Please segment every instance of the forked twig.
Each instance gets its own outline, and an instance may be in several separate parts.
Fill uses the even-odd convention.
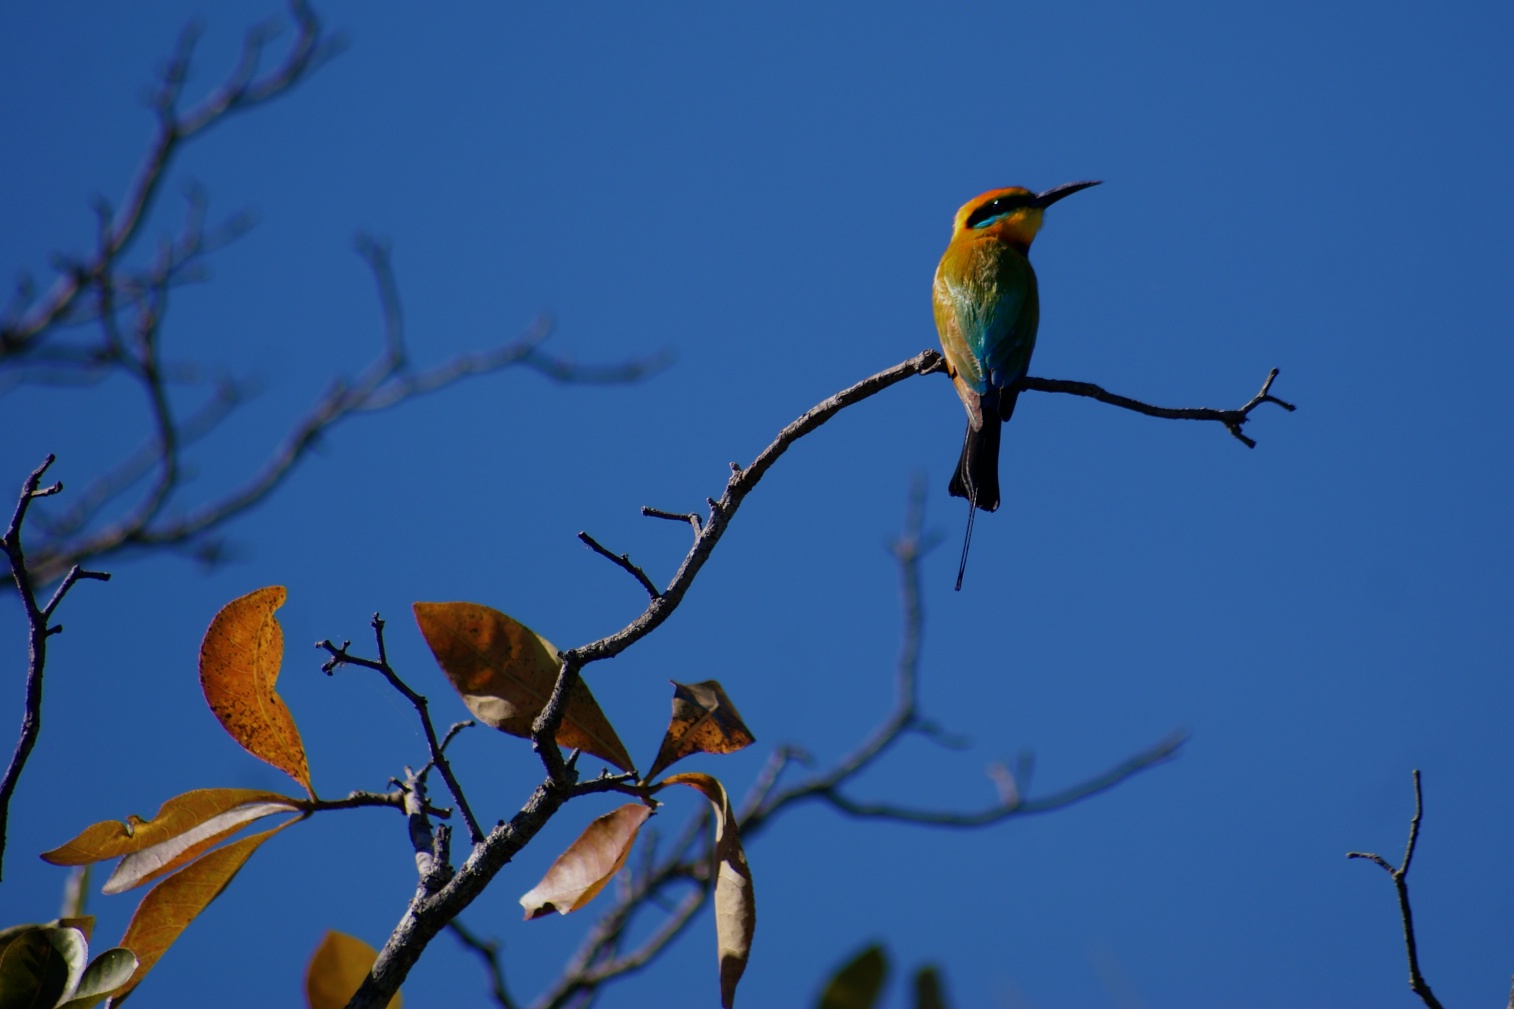
[[[353,665],[377,671],[410,702],[417,712],[428,744],[430,759],[427,768],[435,766],[445,781],[468,829],[471,844],[480,844],[485,836],[474,816],[444,752],[444,744],[438,738],[430,718],[427,698],[413,690],[401,680],[388,661],[384,635],[385,622],[375,613],[371,621],[379,657],[372,660],[351,655],[348,650],[350,642],[337,646],[328,639],[317,643],[317,647],[326,651],[331,657],[321,668],[330,676],[340,665]],[[411,784],[417,790],[424,787],[424,769]],[[460,723],[450,729],[447,738],[448,742],[464,725]]]
[[[0,550],[5,556],[25,614],[28,628],[28,658],[20,736],[0,784],[0,867],[2,871],[8,827],[9,804],[26,764],[40,734],[42,722],[43,683],[46,661],[47,639],[63,630],[62,625],[50,625],[50,619],[69,591],[80,580],[110,580],[109,573],[85,570],[77,566],[71,568],[45,605],[38,605],[33,574],[25,556],[22,541],[22,528],[32,500],[61,493],[63,486],[60,481],[43,488],[41,480],[56,458],[51,454],[25,479],[11,518],[0,540]]]
[[[1396,868],[1376,853],[1360,852],[1349,852],[1346,857],[1365,859],[1376,864],[1391,876],[1396,890],[1403,928],[1409,972],[1409,984],[1428,1009],[1443,1009],[1420,970],[1407,878],[1417,842],[1423,811],[1420,770],[1414,769],[1413,774],[1415,804],[1404,855],[1401,864]]]

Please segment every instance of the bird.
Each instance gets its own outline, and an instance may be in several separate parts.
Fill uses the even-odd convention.
[[[949,375],[967,412],[968,421],[960,458],[949,484],[949,494],[969,501],[969,514],[955,589],[961,589],[976,510],[995,511],[1000,503],[998,463],[1002,422],[1010,419],[1035,346],[1039,317],[1037,281],[1027,255],[1049,205],[1103,181],[1091,180],[1063,184],[1038,193],[1019,187],[993,189],[963,204],[954,217],[951,239],[940,261],[933,282],[934,316]]]

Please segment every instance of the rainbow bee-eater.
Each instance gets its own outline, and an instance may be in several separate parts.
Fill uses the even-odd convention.
[[[1099,181],[1081,181],[1054,187],[1038,194],[1017,186],[989,191],[961,206],[954,219],[952,237],[936,271],[933,287],[934,313],[947,368],[969,417],[961,456],[949,485],[949,494],[968,499],[969,514],[956,588],[961,588],[975,511],[995,511],[1000,503],[998,470],[1001,424],[1012,416],[1019,391],[1017,383],[1026,376],[1037,335],[1039,308],[1036,277],[1028,259],[1029,249],[1042,223],[1045,208],[1074,192],[1096,185]]]

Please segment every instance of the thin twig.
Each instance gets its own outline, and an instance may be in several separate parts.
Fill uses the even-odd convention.
[[[34,577],[24,553],[21,533],[31,502],[36,499],[60,493],[63,488],[61,481],[42,488],[41,479],[56,458],[50,453],[24,482],[11,518],[0,541],[0,552],[4,553],[25,614],[28,628],[28,659],[20,737],[0,784],[0,877],[3,877],[3,860],[8,832],[9,804],[41,731],[44,674],[46,662],[47,638],[63,630],[61,625],[49,625],[50,619],[73,585],[81,579],[108,581],[110,574],[72,567],[45,606],[39,606],[36,598]]]
[[[385,807],[405,811],[407,804],[407,794],[402,790],[379,793],[359,790],[354,790],[342,799],[300,800],[300,808],[313,812],[375,807]],[[445,819],[450,817],[453,811],[449,808],[435,807],[427,803],[424,808],[425,815]]]
[[[496,939],[482,939],[465,926],[458,919],[454,919],[447,924],[449,929],[463,945],[476,953],[483,962],[490,981],[491,996],[500,1009],[517,1009],[517,1005],[510,996],[505,983],[500,956],[501,943]]]
[[[327,651],[331,657],[321,668],[330,676],[338,666],[348,664],[377,671],[412,704],[419,716],[429,749],[430,761],[442,775],[467,827],[472,844],[479,845],[485,836],[473,814],[445,755],[430,718],[427,698],[413,690],[401,680],[388,662],[384,636],[385,621],[376,613],[371,620],[379,656],[376,661],[349,655],[347,642],[338,647],[328,639],[318,643],[317,647]]]
[[[687,523],[691,526],[696,536],[702,531],[703,521],[697,513],[675,513],[647,506],[643,506],[640,511],[643,516]]]
[[[1083,396],[1149,416],[1166,419],[1181,419],[1220,422],[1235,437],[1250,448],[1256,447],[1256,442],[1242,432],[1243,425],[1249,420],[1251,412],[1262,403],[1273,403],[1292,413],[1297,406],[1270,395],[1271,385],[1280,373],[1278,368],[1270,371],[1259,392],[1241,408],[1230,410],[1207,408],[1172,408],[1156,406],[1110,392],[1095,384],[1086,382],[1026,377],[1018,384],[1023,389]]]
[[[1348,852],[1346,858],[1357,858],[1369,860],[1388,872],[1395,886],[1401,916],[1409,973],[1409,986],[1429,1009],[1442,1009],[1441,1004],[1435,996],[1419,968],[1417,949],[1407,878],[1417,842],[1423,810],[1420,770],[1414,769],[1413,774],[1415,804],[1404,855],[1401,863],[1396,869],[1378,854],[1365,852]],[[1510,1000],[1514,1003],[1514,992]]]
[[[586,532],[578,532],[578,538],[597,553],[614,563],[633,576],[649,594],[650,598],[654,600],[660,598],[661,594],[642,568],[631,562],[628,555],[624,553],[617,555],[607,549]]]
[[[923,810],[883,803],[862,803],[847,798],[834,789],[817,791],[797,798],[816,798],[849,816],[942,827],[973,828],[989,826],[1011,818],[1045,813],[1061,809],[1113,788],[1139,773],[1174,758],[1187,737],[1185,732],[1176,732],[1094,777],[1042,798],[1031,800],[1017,793],[988,809],[971,813],[948,811]]]

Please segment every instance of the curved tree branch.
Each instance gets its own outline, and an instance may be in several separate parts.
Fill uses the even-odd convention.
[[[1092,383],[1064,380],[1027,377],[1019,383],[1023,389],[1083,396],[1149,416],[1166,419],[1181,419],[1220,422],[1233,436],[1250,448],[1255,448],[1256,442],[1241,431],[1255,408],[1263,403],[1272,403],[1292,413],[1296,406],[1271,395],[1270,388],[1280,372],[1275,368],[1270,371],[1259,392],[1240,408],[1229,410],[1209,408],[1172,408],[1157,406],[1109,392]]]

